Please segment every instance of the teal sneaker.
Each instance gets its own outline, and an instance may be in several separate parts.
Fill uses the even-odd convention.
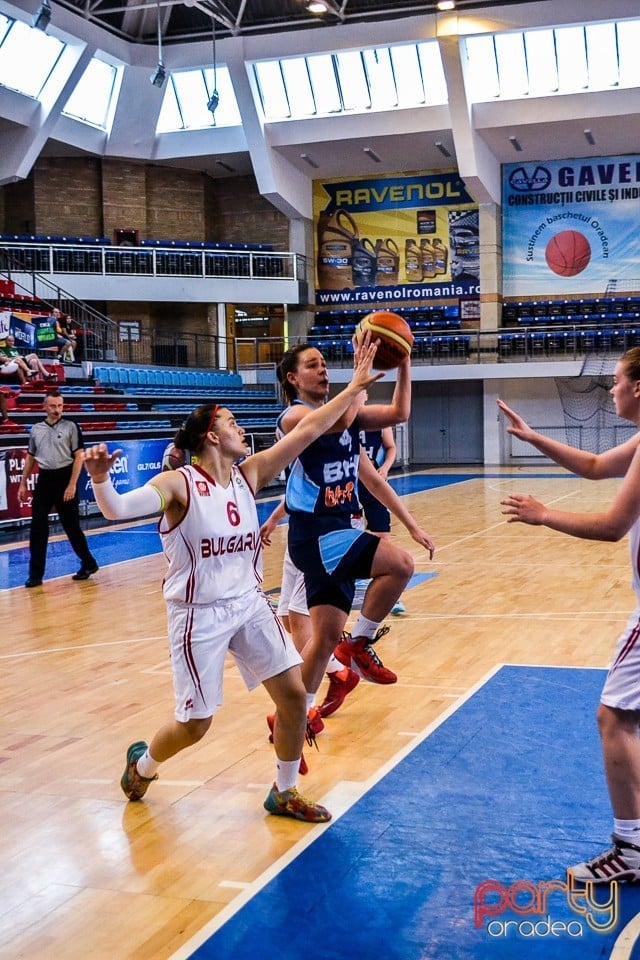
[[[331,814],[325,807],[310,800],[301,795],[294,786],[280,793],[274,783],[263,805],[266,810],[273,815],[284,816],[307,822],[318,823],[323,823],[331,820]]]
[[[127,764],[120,782],[121,787],[126,797],[131,801],[138,801],[142,799],[146,793],[150,783],[158,779],[158,773],[150,778],[146,778],[138,773],[136,765],[137,761],[146,751],[148,747],[147,743],[143,741],[132,743],[128,749],[126,758]]]

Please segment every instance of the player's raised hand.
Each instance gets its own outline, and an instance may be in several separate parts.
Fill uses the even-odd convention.
[[[86,448],[84,452],[84,465],[92,479],[104,479],[109,473],[115,462],[122,453],[121,447],[110,453],[105,443],[100,443]]]

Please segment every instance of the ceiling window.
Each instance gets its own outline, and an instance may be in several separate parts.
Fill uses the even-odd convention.
[[[77,120],[104,130],[110,129],[119,73],[117,68],[97,58],[93,58],[77,84],[75,89],[64,108],[63,114]]]
[[[64,44],[55,38],[20,21],[10,19],[0,15],[0,85],[36,99],[39,98],[64,49]]]
[[[510,99],[603,90],[619,87],[640,87],[640,20],[625,21],[469,37],[465,40],[468,74],[468,86],[472,99],[477,102],[500,98]]]
[[[172,73],[168,80],[158,123],[157,132],[162,133],[240,125],[241,118],[227,66],[216,66],[214,85],[214,68],[191,70]],[[219,95],[218,106],[212,114],[209,110],[208,104],[215,88]]]
[[[446,85],[437,41],[427,42],[314,55],[303,57],[255,62],[253,66],[265,120],[271,121],[348,113],[359,113],[447,103]]]

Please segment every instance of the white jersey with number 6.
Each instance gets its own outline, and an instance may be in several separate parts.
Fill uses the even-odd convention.
[[[161,518],[158,529],[169,568],[163,584],[164,599],[193,604],[207,604],[235,598],[255,589],[262,582],[262,563],[258,516],[253,492],[238,466],[233,466],[230,484],[225,489],[199,466],[184,466],[178,470],[184,477],[187,489],[187,505],[183,519],[173,527],[165,527],[165,517]]]

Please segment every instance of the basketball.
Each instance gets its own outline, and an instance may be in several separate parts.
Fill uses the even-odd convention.
[[[173,470],[185,465],[186,461],[185,452],[176,448],[173,443],[170,443],[164,451],[162,462],[162,471]]]
[[[356,338],[360,343],[366,331],[371,331],[373,338],[380,340],[373,363],[374,370],[388,370],[395,369],[405,357],[411,353],[414,337],[409,326],[401,316],[389,311],[378,311],[367,315],[361,320],[356,329]]]
[[[545,257],[547,264],[552,271],[563,277],[572,277],[582,272],[589,264],[591,257],[591,248],[588,240],[581,232],[574,230],[566,230],[557,234],[550,239],[545,250]]]

